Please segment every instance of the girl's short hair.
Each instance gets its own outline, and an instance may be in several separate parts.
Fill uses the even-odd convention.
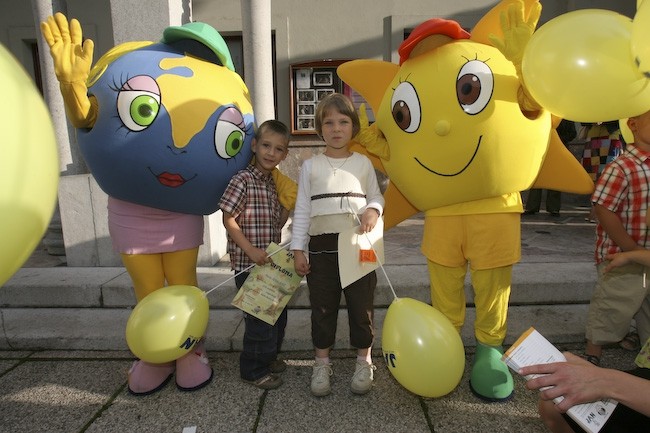
[[[324,118],[331,110],[335,110],[340,113],[348,117],[352,120],[353,128],[353,137],[357,135],[360,130],[360,123],[358,114],[350,98],[345,95],[338,93],[334,93],[328,95],[319,102],[316,109],[315,118],[315,129],[318,135],[322,137],[322,122]]]

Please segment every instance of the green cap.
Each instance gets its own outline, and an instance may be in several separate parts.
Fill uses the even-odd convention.
[[[193,22],[178,26],[170,26],[164,30],[162,42],[169,43],[187,39],[198,41],[210,49],[219,59],[225,67],[235,72],[234,65],[227,45],[221,35],[212,27],[206,23],[198,22]]]

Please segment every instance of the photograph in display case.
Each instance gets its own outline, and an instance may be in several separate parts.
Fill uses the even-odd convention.
[[[298,115],[301,116],[313,116],[315,113],[315,104],[311,103],[298,103]]]
[[[298,130],[306,131],[311,130],[315,130],[315,118],[312,116],[298,116]]]
[[[320,101],[328,95],[336,92],[335,91],[335,90],[331,88],[327,89],[316,89],[316,100],[319,101]]]
[[[311,89],[298,89],[297,92],[297,98],[298,102],[315,102],[315,90]]]
[[[313,80],[314,86],[332,86],[334,81],[333,80],[333,72],[329,71],[314,71],[313,74]]]

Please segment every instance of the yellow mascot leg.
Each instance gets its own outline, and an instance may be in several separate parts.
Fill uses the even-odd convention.
[[[476,309],[475,334],[478,341],[487,345],[498,346],[502,345],[506,334],[506,325],[509,299],[511,288],[512,265],[498,268],[483,270],[472,270],[471,273]]]
[[[167,285],[198,285],[196,271],[198,252],[197,248],[166,253],[150,254],[122,254],[122,260],[133,282],[136,298],[138,302],[154,291]],[[175,362],[160,364],[152,364],[141,360],[135,361],[129,371],[128,384],[128,389],[131,394],[139,396],[148,395],[162,389],[170,380],[175,370],[177,371],[177,385],[180,389],[188,391],[201,388],[209,383],[212,378],[213,373],[206,356],[202,340],[193,351]]]
[[[506,332],[507,311],[511,285],[512,265],[492,269],[478,270],[472,270],[472,283],[474,287],[476,312],[475,331],[477,342],[476,352],[470,379],[470,386],[475,395],[487,401],[501,401],[509,399],[512,395],[514,390],[514,384],[512,376],[507,366],[501,360],[503,353],[502,345]]]
[[[162,262],[162,254],[121,254],[122,261],[134,285],[135,295],[138,302],[150,293],[164,286],[165,279]]]
[[[464,324],[466,311],[465,307],[466,303],[465,297],[464,284],[467,266],[453,267],[449,267],[438,264],[429,260],[428,265],[431,287],[431,298],[432,306],[437,309],[445,315],[459,332]]]
[[[152,254],[121,254],[122,260],[133,282],[137,302],[150,293],[165,286],[165,282],[169,285],[198,285],[196,271],[198,252],[198,247],[196,248],[172,252]]]

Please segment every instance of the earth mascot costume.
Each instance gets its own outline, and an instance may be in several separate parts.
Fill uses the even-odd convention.
[[[533,187],[587,194],[593,190],[593,183],[578,161],[563,145],[554,129],[560,121],[532,100],[520,77],[523,51],[537,24],[541,11],[539,1],[501,1],[481,19],[470,36],[457,22],[441,19],[432,19],[416,27],[399,48],[400,64],[371,60],[356,60],[342,64],[337,71],[340,77],[366,99],[375,114],[376,122],[370,127],[365,127],[355,139],[361,144],[356,150],[369,153],[376,167],[388,175],[390,182],[386,194],[386,227],[391,227],[418,211],[426,213],[421,250],[427,259],[430,278],[432,305],[443,313],[459,331],[464,324],[466,305],[464,282],[468,266],[471,275],[476,313],[474,328],[477,347],[471,370],[470,386],[475,395],[487,401],[507,400],[513,393],[513,379],[507,367],[501,360],[506,329],[512,270],[521,255],[520,215],[523,209],[520,191]]]
[[[197,252],[203,238],[203,216],[218,210],[218,202],[231,177],[250,162],[252,153],[250,145],[254,134],[254,116],[248,91],[240,76],[236,73],[226,44],[217,31],[203,22],[165,28],[161,42],[128,42],[113,47],[91,67],[94,45],[92,40],[83,40],[80,22],[58,13],[41,24],[41,30],[50,50],[69,120],[76,129],[80,149],[91,173],[108,197],[108,221],[112,242],[132,280],[137,302],[166,284],[197,286]],[[208,384],[214,375],[205,353],[203,335],[198,337],[176,361],[159,364],[136,360],[128,373],[128,389],[134,395],[146,395],[161,389],[175,373],[177,388],[186,391],[196,390]],[[274,175],[283,204],[289,208],[295,193],[293,182],[276,171]]]

